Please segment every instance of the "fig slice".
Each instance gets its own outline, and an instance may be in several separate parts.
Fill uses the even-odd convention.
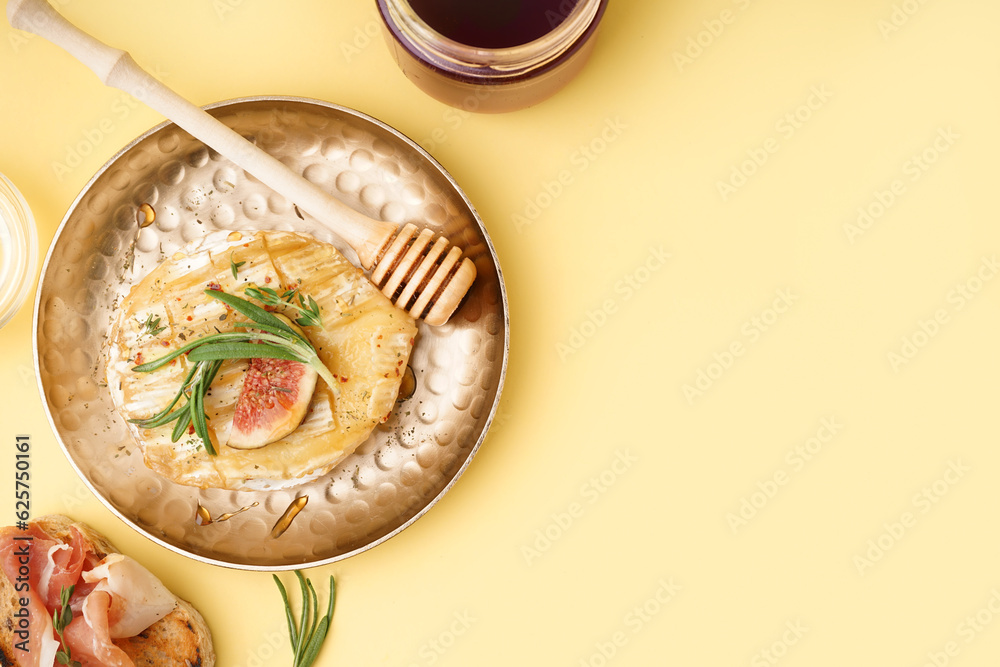
[[[237,449],[256,449],[281,439],[293,432],[302,422],[309,407],[318,377],[317,371],[309,365],[298,361],[267,358],[254,358],[249,360],[249,366],[245,373],[242,387],[234,409],[232,428],[227,445]],[[301,330],[289,322],[292,327]]]

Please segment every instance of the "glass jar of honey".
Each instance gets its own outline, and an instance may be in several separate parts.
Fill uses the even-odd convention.
[[[554,94],[579,72],[593,50],[595,34],[609,0],[377,0],[390,50],[405,75],[422,90],[446,104],[469,111],[486,112],[506,112],[531,106]]]

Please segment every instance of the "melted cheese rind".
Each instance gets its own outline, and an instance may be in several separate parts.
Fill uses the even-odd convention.
[[[259,449],[241,450],[225,446],[232,427],[233,409],[242,384],[245,361],[225,362],[205,401],[216,456],[208,455],[200,439],[187,433],[176,443],[170,441],[172,425],[144,431],[130,425],[148,466],[162,476],[186,485],[235,489],[266,489],[296,484],[326,473],[352,452],[392,410],[417,330],[413,318],[396,307],[332,246],[305,235],[288,232],[260,232],[247,236],[234,232],[216,232],[199,241],[186,252],[167,259],[131,290],[121,307],[110,337],[108,380],[116,406],[126,419],[147,418],[169,404],[190,368],[186,358],[149,374],[130,371],[137,353],[147,362],[202,336],[231,329],[245,319],[203,293],[210,285],[245,298],[243,290],[251,283],[281,292],[292,286],[318,302],[325,327],[304,327],[320,358],[338,380],[338,396],[320,379],[303,423],[289,436]],[[168,328],[155,337],[142,333],[141,324],[151,312]],[[241,262],[235,278],[232,273],[233,264]]]

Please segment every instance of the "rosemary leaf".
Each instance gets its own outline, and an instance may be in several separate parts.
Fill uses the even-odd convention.
[[[272,288],[254,286],[244,289],[245,294],[260,301],[266,305],[275,308],[291,308],[299,313],[295,321],[302,326],[322,326],[319,304],[310,296],[308,300],[296,289],[288,290],[280,295]],[[294,303],[296,295],[298,299],[298,304]]]
[[[315,661],[323,642],[327,635],[330,623],[328,615],[321,620],[310,639],[307,647],[297,667],[310,667]]]
[[[292,615],[291,607],[285,587],[280,580],[277,575],[273,574],[272,576],[279,590],[285,607],[286,615],[286,619],[288,626],[290,638],[292,638],[294,644],[294,638],[297,637],[298,632],[293,613]]]
[[[189,360],[195,362],[247,358],[271,358],[303,362],[303,356],[289,349],[266,344],[250,343],[221,343],[215,344],[209,343],[192,350],[188,356]]]
[[[213,342],[238,340],[247,340],[249,335],[245,332],[229,332],[213,334],[194,340],[164,356],[150,362],[138,365],[131,369],[136,372],[148,372],[156,370],[166,365],[170,362],[193,349],[209,342]]]
[[[238,279],[238,269],[247,263],[244,261],[236,262],[234,259],[234,251],[231,252],[230,261],[231,271],[234,279]]]
[[[209,296],[225,303],[238,312],[259,324],[264,324],[277,327],[291,334],[295,331],[279,318],[271,313],[248,301],[239,297],[217,290],[205,290],[205,294]]]
[[[176,423],[172,433],[171,440],[173,442],[177,442],[183,435],[188,428],[191,422],[191,413],[189,407],[181,410],[181,415]]]
[[[306,630],[309,626],[309,609],[310,597],[304,577],[300,571],[296,570],[295,573],[300,585],[300,594],[302,602],[302,609],[299,620],[300,632],[297,643],[294,648],[294,665],[300,665],[301,655],[306,645],[310,638]]]
[[[151,429],[166,425],[182,417],[184,410],[183,408],[172,412],[165,412],[158,414],[155,418],[151,418],[143,420],[130,419],[129,422],[137,424],[140,428],[147,429]],[[175,400],[179,399],[180,395],[179,393]]]
[[[303,345],[311,348],[312,345],[307,338],[293,328],[294,340],[289,338],[287,325],[281,328],[259,323],[238,324],[237,327],[269,333],[284,339],[291,344],[298,345]],[[254,341],[260,337],[252,337]],[[269,341],[274,339],[264,339]],[[283,326],[286,323],[282,322]]]
[[[182,384],[182,390],[177,393],[171,403],[159,413],[147,419],[133,419],[129,421],[138,425],[142,428],[150,429],[168,423],[174,419],[179,417],[183,409],[176,412],[177,417],[169,418],[170,412],[184,393],[183,389],[189,385],[198,369],[195,365],[189,372]]]
[[[144,333],[149,335],[155,337],[164,331],[167,327],[161,325],[161,319],[159,316],[155,316],[151,313],[149,313],[145,321],[141,325],[144,329]]]
[[[313,641],[317,627],[320,621],[318,610],[318,597],[314,588],[310,580],[307,584],[310,600],[311,619],[308,632],[304,634],[305,640],[301,646],[297,664],[304,664],[304,658],[308,651],[308,647]]]

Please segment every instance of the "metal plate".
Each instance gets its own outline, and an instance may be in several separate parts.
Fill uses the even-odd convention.
[[[415,143],[381,122],[344,107],[301,98],[271,97],[234,100],[207,107],[215,116],[300,173],[371,217],[431,227],[465,250],[478,267],[477,283],[449,324],[433,328],[422,323],[410,362],[417,385],[412,396],[397,403],[393,416],[333,472],[319,480],[290,489],[265,492],[205,490],[174,484],[150,472],[114,408],[104,379],[105,341],[117,301],[160,261],[194,239],[218,229],[244,230],[271,229],[304,231],[333,244],[357,264],[354,252],[310,217],[174,125],[166,122],[144,134],[111,159],[76,198],[55,236],[43,268],[35,304],[34,343],[37,378],[48,417],[61,446],[85,483],[117,516],[154,541],[201,561],[244,569],[281,570],[334,562],[365,550],[393,536],[426,512],[455,483],[481,444],[497,408],[507,364],[509,328],[506,294],[495,252],[478,214],[447,172]],[[292,501],[306,495],[309,501],[281,537],[270,538],[271,529]],[[199,503],[215,518],[248,507],[230,518],[202,526],[195,521]],[[139,208],[148,202],[156,212],[154,223],[139,229]]]

